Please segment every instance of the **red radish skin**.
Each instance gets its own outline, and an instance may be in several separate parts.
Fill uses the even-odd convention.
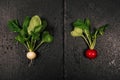
[[[94,49],[88,49],[87,51],[86,49],[85,56],[89,59],[93,59],[97,57],[97,51]]]

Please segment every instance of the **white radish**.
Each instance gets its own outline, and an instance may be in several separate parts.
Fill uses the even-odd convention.
[[[26,55],[29,60],[32,60],[36,58],[36,53],[31,51],[32,52],[28,52],[27,55]]]
[[[49,33],[48,31],[44,31],[45,27],[46,29],[47,23],[44,19],[43,22],[40,17],[37,15],[36,15],[32,17],[31,18],[27,16],[24,20],[23,23],[23,25],[21,26],[17,24],[19,22],[16,20],[10,20],[8,23],[8,27],[9,27],[11,31],[18,33],[19,34],[15,37],[16,41],[17,41],[25,46],[28,51],[26,55],[26,57],[29,61],[30,60],[29,66],[31,65],[33,60],[35,59],[37,55],[34,51],[35,51],[44,43],[49,43],[53,41],[53,36],[49,34]]]
[[[31,60],[29,64],[29,68],[32,64],[32,60],[36,58],[36,53],[32,51],[28,52],[27,51],[26,57],[30,60]]]

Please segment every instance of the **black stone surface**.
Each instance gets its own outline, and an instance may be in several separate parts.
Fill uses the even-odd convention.
[[[62,80],[63,78],[63,1],[57,0],[0,0],[0,80]],[[28,67],[29,60],[26,57],[26,52],[27,52],[26,48],[22,45],[15,42],[14,37],[17,35],[8,29],[7,24],[8,20],[13,19],[19,19],[21,24],[23,20],[26,16],[31,16],[35,15],[38,15],[45,19],[48,23],[47,29],[54,37],[54,42],[49,44],[43,44],[39,50],[37,51],[38,57],[33,61],[33,65],[30,67]]]
[[[120,52],[119,54],[120,48],[120,0],[0,0],[0,80],[119,80],[120,78]],[[24,46],[16,42],[15,42],[14,38],[16,35],[8,29],[7,24],[8,20],[13,19],[18,19],[21,24],[26,15],[27,16],[31,16],[36,15],[36,14],[47,20],[48,24],[47,28],[54,37],[54,42],[49,44],[45,44],[41,46],[37,52],[38,56],[37,59],[34,60],[34,64],[30,67],[28,67],[29,60],[26,57],[26,53],[27,51]],[[97,40],[97,44],[95,48],[98,52],[98,56],[95,60],[90,60],[84,57],[84,52],[87,48],[87,46],[82,38],[73,38],[70,34],[70,33],[72,29],[72,22],[79,18],[83,19],[87,17],[90,18],[92,24],[92,29],[97,28],[104,24],[108,23],[110,25],[109,26],[104,35],[105,36],[100,36]]]
[[[64,35],[65,41],[65,75],[66,80],[119,80],[120,78],[120,52],[119,54],[120,48],[120,16],[119,18],[120,12],[120,1],[118,0],[66,0],[66,6],[65,27],[64,26],[65,33],[65,37]],[[102,25],[108,23],[109,25],[109,26],[104,35],[105,36],[100,36],[97,40],[97,44],[95,48],[98,52],[98,56],[96,59],[92,60],[86,59],[84,56],[84,52],[87,47],[82,38],[75,38],[71,37],[70,32],[72,29],[71,23],[75,20],[79,18],[83,19],[87,17],[90,18],[92,24],[92,28],[97,28]]]

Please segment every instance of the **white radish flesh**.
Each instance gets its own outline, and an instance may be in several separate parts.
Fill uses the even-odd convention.
[[[36,53],[34,52],[28,52],[27,55],[26,55],[29,60],[32,60],[36,58]]]

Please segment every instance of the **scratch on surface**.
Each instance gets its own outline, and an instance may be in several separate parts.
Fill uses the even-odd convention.
[[[110,62],[109,63],[110,67],[111,65],[115,66],[116,65],[115,60],[115,59]]]

